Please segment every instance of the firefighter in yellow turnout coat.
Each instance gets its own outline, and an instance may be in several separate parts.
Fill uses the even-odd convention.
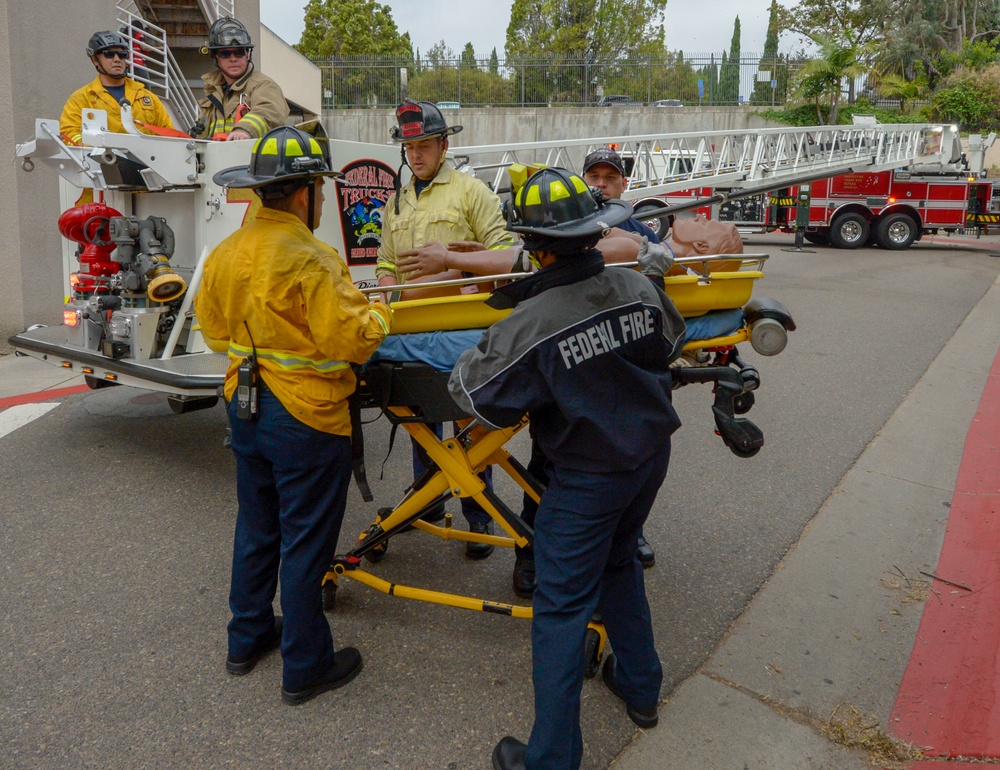
[[[350,420],[346,400],[357,384],[350,364],[365,362],[388,333],[393,315],[387,305],[369,303],[355,287],[339,254],[311,234],[322,213],[324,177],[335,176],[317,139],[287,125],[270,131],[256,143],[250,165],[222,171],[213,177],[218,185],[255,189],[263,204],[255,220],[226,238],[208,257],[195,308],[203,333],[212,349],[229,351],[225,388],[237,473],[238,510],[233,553],[227,671],[239,675],[249,673],[261,657],[280,646],[283,662],[282,698],[294,706],[351,681],[362,669],[361,654],[352,647],[335,648],[321,600],[321,583],[336,546],[345,510],[352,465]],[[282,615],[276,617],[272,605],[280,574]]]
[[[60,132],[67,143],[79,146],[82,142],[82,111],[89,109],[98,109],[107,111],[107,129],[114,133],[126,133],[120,114],[122,102],[129,103],[133,118],[137,123],[168,128],[173,128],[172,122],[161,100],[141,83],[125,76],[130,48],[128,41],[119,33],[101,30],[90,37],[86,50],[98,73],[95,79],[72,94],[65,103],[60,120]]]

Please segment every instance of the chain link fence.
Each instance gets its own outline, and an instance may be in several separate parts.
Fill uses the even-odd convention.
[[[436,102],[452,102],[461,107],[585,106],[609,103],[654,105],[660,100],[677,100],[683,105],[744,105],[784,106],[793,76],[803,63],[782,56],[765,58],[759,54],[745,54],[736,62],[724,61],[721,55],[636,60],[590,61],[563,59],[454,59],[414,62],[385,57],[350,57],[316,61],[323,74],[323,108],[383,108],[395,106],[405,97]]]

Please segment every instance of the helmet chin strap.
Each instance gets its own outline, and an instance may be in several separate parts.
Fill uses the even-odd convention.
[[[120,76],[111,74],[100,65],[100,51],[92,59],[92,61],[98,74],[113,80],[124,80],[125,75],[123,74]]]
[[[308,188],[308,211],[307,215],[308,219],[307,226],[311,232],[314,232],[316,227],[315,218],[315,209],[316,187],[315,180],[310,178]]]
[[[409,167],[411,168],[406,157],[405,143],[400,144],[401,160],[401,164],[397,172],[396,178],[394,182],[394,191],[395,195],[394,202],[395,214],[399,215],[399,201],[401,186],[401,176],[403,167]],[[442,135],[442,148],[439,162],[439,166],[432,178],[436,177],[445,163],[447,150],[447,137]]]

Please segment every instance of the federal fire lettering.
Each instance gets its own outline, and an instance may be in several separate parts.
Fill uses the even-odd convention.
[[[655,325],[652,313],[645,309],[621,315],[616,319],[608,319],[566,338],[557,344],[567,370],[598,355],[609,352],[628,342],[637,340],[655,332]]]

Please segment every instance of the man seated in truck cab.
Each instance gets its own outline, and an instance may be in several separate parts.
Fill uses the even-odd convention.
[[[93,34],[87,44],[86,52],[98,73],[95,79],[73,93],[65,103],[60,120],[60,132],[64,140],[71,145],[82,145],[82,115],[84,110],[98,109],[107,111],[107,130],[116,133],[127,133],[121,118],[121,106],[126,103],[130,106],[133,119],[141,131],[144,125],[173,128],[170,117],[160,99],[142,84],[126,76],[130,46],[129,41],[119,33],[110,31],[100,31]]]
[[[281,89],[273,79],[256,70],[252,60],[254,45],[246,27],[237,20],[227,17],[216,20],[211,26],[206,47],[202,49],[202,53],[210,53],[216,64],[216,69],[203,75],[205,97],[199,102],[201,110],[198,122],[190,130],[191,135],[197,138],[233,141],[259,138],[272,129],[285,124],[290,112]]]

